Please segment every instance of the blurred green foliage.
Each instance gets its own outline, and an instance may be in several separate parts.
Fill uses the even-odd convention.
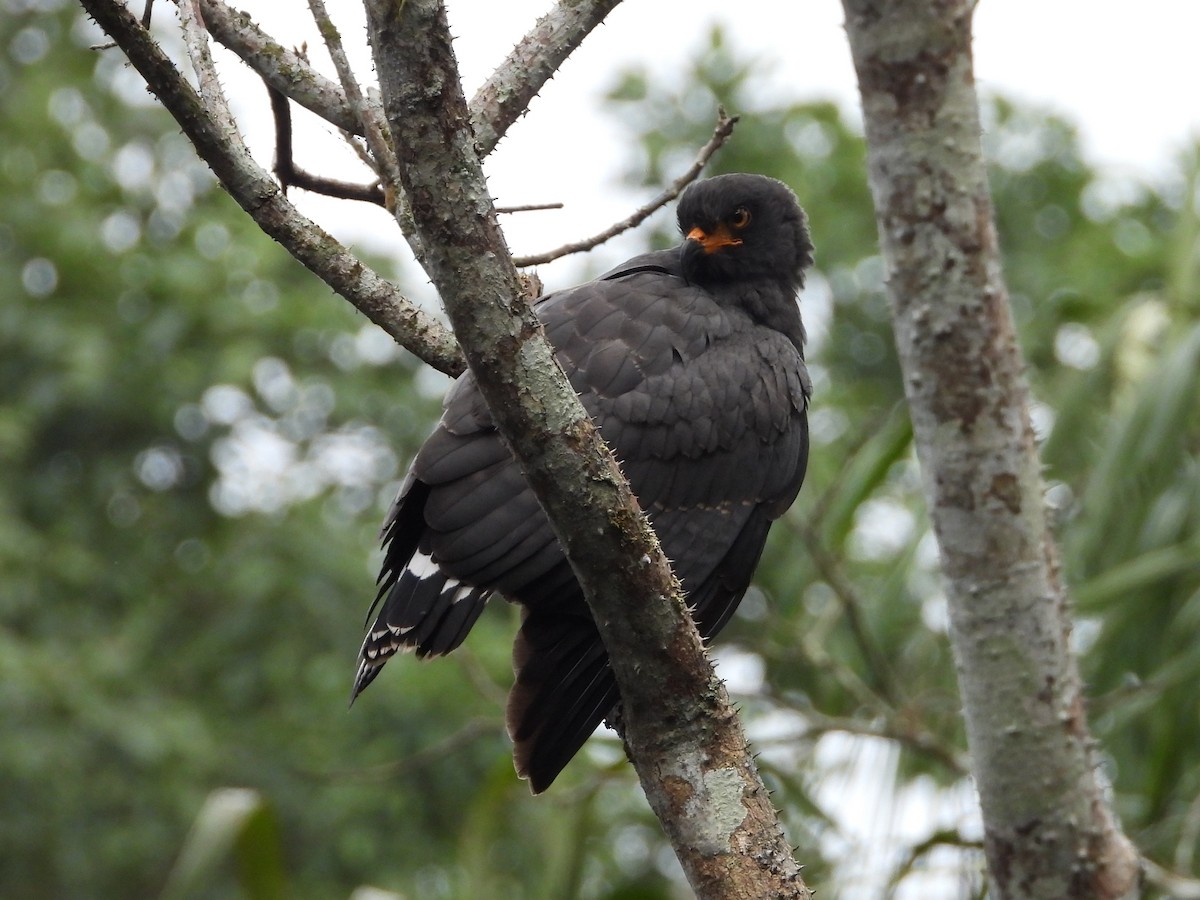
[[[613,740],[597,740],[548,796],[532,799],[513,775],[500,719],[514,615],[499,603],[460,652],[431,666],[407,661],[345,713],[349,680],[376,559],[366,554],[401,468],[437,414],[438,384],[259,233],[222,193],[116,53],[86,50],[94,35],[65,2],[4,0],[0,39],[0,669],[0,897],[344,897],[364,883],[419,898],[667,898],[681,895],[673,861]],[[715,32],[676,84],[627,71],[609,94],[614,118],[631,130],[630,182],[661,186],[706,138],[718,101],[744,118],[715,168],[770,173],[795,186],[811,217],[819,258],[803,299],[816,387],[811,475],[796,507],[776,529],[756,584],[720,649],[809,881],[831,897],[862,887],[862,852],[875,849],[873,875],[914,897],[967,896],[981,889],[978,834],[964,805],[963,742],[941,593],[890,331],[860,137],[834,106],[762,97],[760,71]],[[1104,176],[1085,164],[1070,124],[996,99],[987,105],[986,139],[1010,291],[1028,361],[1049,492],[1081,621],[1075,635],[1092,695],[1093,720],[1126,828],[1153,860],[1193,877],[1200,832],[1200,650],[1193,638],[1200,615],[1197,263],[1198,149],[1158,185]],[[844,809],[845,767],[876,759],[874,807]],[[882,845],[848,827],[858,817],[892,836]],[[899,829],[900,808],[926,811],[917,831]]]

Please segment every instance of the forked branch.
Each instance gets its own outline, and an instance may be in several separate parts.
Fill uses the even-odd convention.
[[[385,193],[378,183],[360,184],[314,175],[295,165],[293,148],[291,111],[288,98],[267,85],[275,127],[275,155],[274,172],[285,194],[290,186],[331,197],[372,203],[381,206],[385,205]]]

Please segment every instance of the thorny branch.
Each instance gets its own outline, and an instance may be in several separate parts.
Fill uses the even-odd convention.
[[[718,119],[712,137],[702,148],[692,166],[658,195],[624,219],[592,237],[564,245],[554,250],[539,254],[514,258],[514,264],[519,267],[525,267],[543,264],[568,255],[589,250],[638,225],[652,214],[676,198],[692,182],[696,179],[709,159],[727,140],[739,119],[736,115],[730,117],[722,107],[718,112]]]
[[[394,216],[415,257],[422,267],[428,269],[426,251],[414,227],[408,199],[402,187],[399,165],[381,106],[368,102],[359,87],[343,48],[340,35],[327,12],[323,0],[309,0],[310,11],[326,45],[339,76],[348,103],[360,122],[373,167],[380,177],[384,188],[384,204]]]
[[[486,158],[566,58],[619,2],[619,0],[563,0],[523,37],[471,101],[469,109],[479,155]],[[360,136],[364,134],[362,123],[346,93],[336,82],[320,73],[298,54],[280,45],[247,15],[221,0],[198,0],[205,22],[215,39],[237,55],[270,86],[338,128]],[[380,104],[372,98],[366,102],[377,113]]]
[[[282,46],[258,26],[248,14],[234,9],[221,0],[199,0],[204,21],[214,39],[238,56],[272,88],[344,131],[359,135],[363,133],[361,124],[340,86],[319,72],[299,54]]]
[[[199,0],[177,0],[184,39],[188,57],[196,74],[203,103],[217,128],[223,131],[232,145],[244,150],[244,143],[224,94],[209,47],[208,32],[202,23]]]
[[[606,646],[621,695],[627,752],[695,890],[703,897],[810,897],[746,747],[745,735],[708,660],[668,564],[627,483],[561,371],[528,306],[513,302],[517,274],[504,250],[467,118],[442,0],[368,0],[368,29],[387,114],[415,222],[429,249],[430,273],[470,356],[472,371],[496,424],[551,521],[579,579]],[[677,696],[665,707],[661,685],[670,685]],[[654,598],[654,602],[629,603],[629,597]]]
[[[490,153],[516,119],[524,114],[533,98],[593,29],[618,5],[619,0],[564,0],[547,14],[518,42],[505,60],[479,90],[469,104],[478,152],[482,158]]]

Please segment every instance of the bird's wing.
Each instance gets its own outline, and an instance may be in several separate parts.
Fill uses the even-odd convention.
[[[709,638],[724,625],[746,590],[772,521],[794,500],[804,475],[808,446],[806,416],[809,382],[802,358],[789,339],[720,308],[708,294],[664,273],[636,268],[611,282],[585,286],[551,299],[539,312],[570,380],[620,462],[682,582],[702,634]],[[536,793],[547,788],[617,701],[615,680],[597,630],[576,596],[563,596],[562,589],[525,596],[526,613],[513,651],[517,680],[510,695],[507,716],[517,767]]]
[[[790,504],[801,484],[807,451],[807,377],[797,349],[783,336],[735,317],[678,276],[677,254],[651,254],[631,261],[602,279],[546,298],[537,309],[570,381],[628,475],[696,609],[696,619],[707,637],[721,627],[746,589],[772,519]],[[447,652],[457,646],[494,589],[524,604],[526,616],[513,653],[518,675],[507,712],[518,769],[537,791],[546,788],[613,706],[617,694],[608,659],[575,580],[549,524],[498,434],[473,378],[468,373],[447,394],[443,418],[418,455],[385,528],[386,552],[379,614],[364,644],[359,690],[395,650],[414,646],[419,654]]]
[[[547,304],[540,314],[573,386],[616,455],[687,591],[698,589],[722,561],[756,511],[770,521],[788,508],[799,490],[807,460],[806,402],[811,389],[803,361],[793,344],[778,332],[756,326],[717,305],[705,291],[654,273],[638,272],[616,280],[586,285]],[[745,570],[747,580],[757,556]]]

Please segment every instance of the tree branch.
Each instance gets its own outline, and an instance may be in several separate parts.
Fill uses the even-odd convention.
[[[364,185],[316,176],[296,166],[293,157],[292,126],[289,98],[267,86],[275,127],[275,155],[274,172],[285,194],[290,186],[332,197],[372,203],[381,206],[385,206],[385,193],[378,183]]]
[[[831,717],[810,708],[798,711],[805,721],[804,737],[814,739],[824,734],[833,732],[890,740],[938,762],[954,775],[965,776],[971,773],[966,755],[941,742],[934,734],[901,721],[899,716],[893,711],[879,721],[869,722],[850,717]],[[780,706],[788,708],[786,702],[776,699]]]
[[[854,642],[870,675],[874,688],[888,704],[893,706],[901,702],[903,693],[893,667],[870,633],[865,622],[864,605],[844,572],[837,558],[826,549],[816,528],[798,517],[786,517],[786,526],[801,539],[818,573],[837,599]]]
[[[563,375],[529,306],[518,299],[517,273],[506,251],[480,165],[442,5],[438,0],[367,0],[368,27],[383,98],[416,228],[428,250],[429,269],[494,418],[550,518],[582,585],[607,648],[622,696],[627,748],[654,810],[664,825],[693,887],[701,897],[798,898],[809,896],[746,748],[745,737],[706,656],[669,567],[624,478]]]
[[[1045,520],[1039,464],[1028,412],[1028,392],[1003,279],[982,153],[970,51],[971,0],[842,0],[864,108],[872,188],[899,353],[933,527],[939,543],[970,749],[984,817],[987,856],[997,897],[1109,899],[1133,895],[1139,862],[1108,808],[1085,718],[1079,675],[1068,645],[1067,599],[1059,578],[1057,554]]]
[[[220,0],[199,0],[204,21],[214,39],[233,52],[272,88],[342,130],[354,134],[363,135],[362,124],[340,86],[316,70],[300,55],[282,46],[256,24],[247,13],[234,9]]]
[[[215,126],[222,131],[231,146],[244,151],[244,142],[225,97],[209,47],[208,33],[202,24],[198,0],[175,0],[179,11],[185,46],[190,62],[196,74],[201,100]]]
[[[709,159],[724,143],[731,134],[739,116],[728,116],[724,109],[720,108],[712,137],[701,149],[691,167],[658,195],[625,218],[596,235],[540,254],[514,258],[514,263],[518,268],[544,264],[567,255],[589,250],[638,225],[656,211],[679,196],[686,187],[696,179]]]
[[[1178,875],[1149,859],[1143,858],[1142,864],[1146,874],[1146,880],[1152,885],[1174,900],[1200,900],[1200,879]]]
[[[470,108],[477,152],[482,157],[489,155],[511,126],[527,109],[530,102],[566,59],[617,4],[620,0],[563,0],[524,36],[473,98]],[[339,85],[316,70],[298,54],[283,47],[255,23],[249,15],[233,8],[221,0],[198,0],[204,19],[214,38],[237,55],[271,87],[342,130],[362,136],[365,131],[351,101]]]
[[[590,32],[603,21],[620,0],[561,0],[557,6],[537,21],[534,27],[514,47],[506,59],[478,91],[469,106],[479,154],[484,158],[492,151],[513,123],[526,112],[531,101]]]
[[[400,343],[433,367],[454,376],[463,370],[464,363],[453,336],[436,320],[401,295],[396,289],[291,205],[276,182],[216,123],[201,99],[137,19],[121,3],[110,0],[81,0],[82,6],[126,54],[152,90],[174,118],[228,192],[259,226],[297,259]]]
[[[310,11],[323,38],[340,80],[348,102],[362,126],[368,148],[377,168],[378,174],[393,191],[398,190],[400,180],[395,156],[388,138],[381,110],[375,105],[368,103],[359,87],[344,50],[339,33],[327,13],[323,0],[309,0]]]
[[[499,214],[509,214],[522,212],[554,210],[563,208],[563,203],[559,202],[551,202],[547,203],[514,205],[512,206],[497,206],[495,211]]]

